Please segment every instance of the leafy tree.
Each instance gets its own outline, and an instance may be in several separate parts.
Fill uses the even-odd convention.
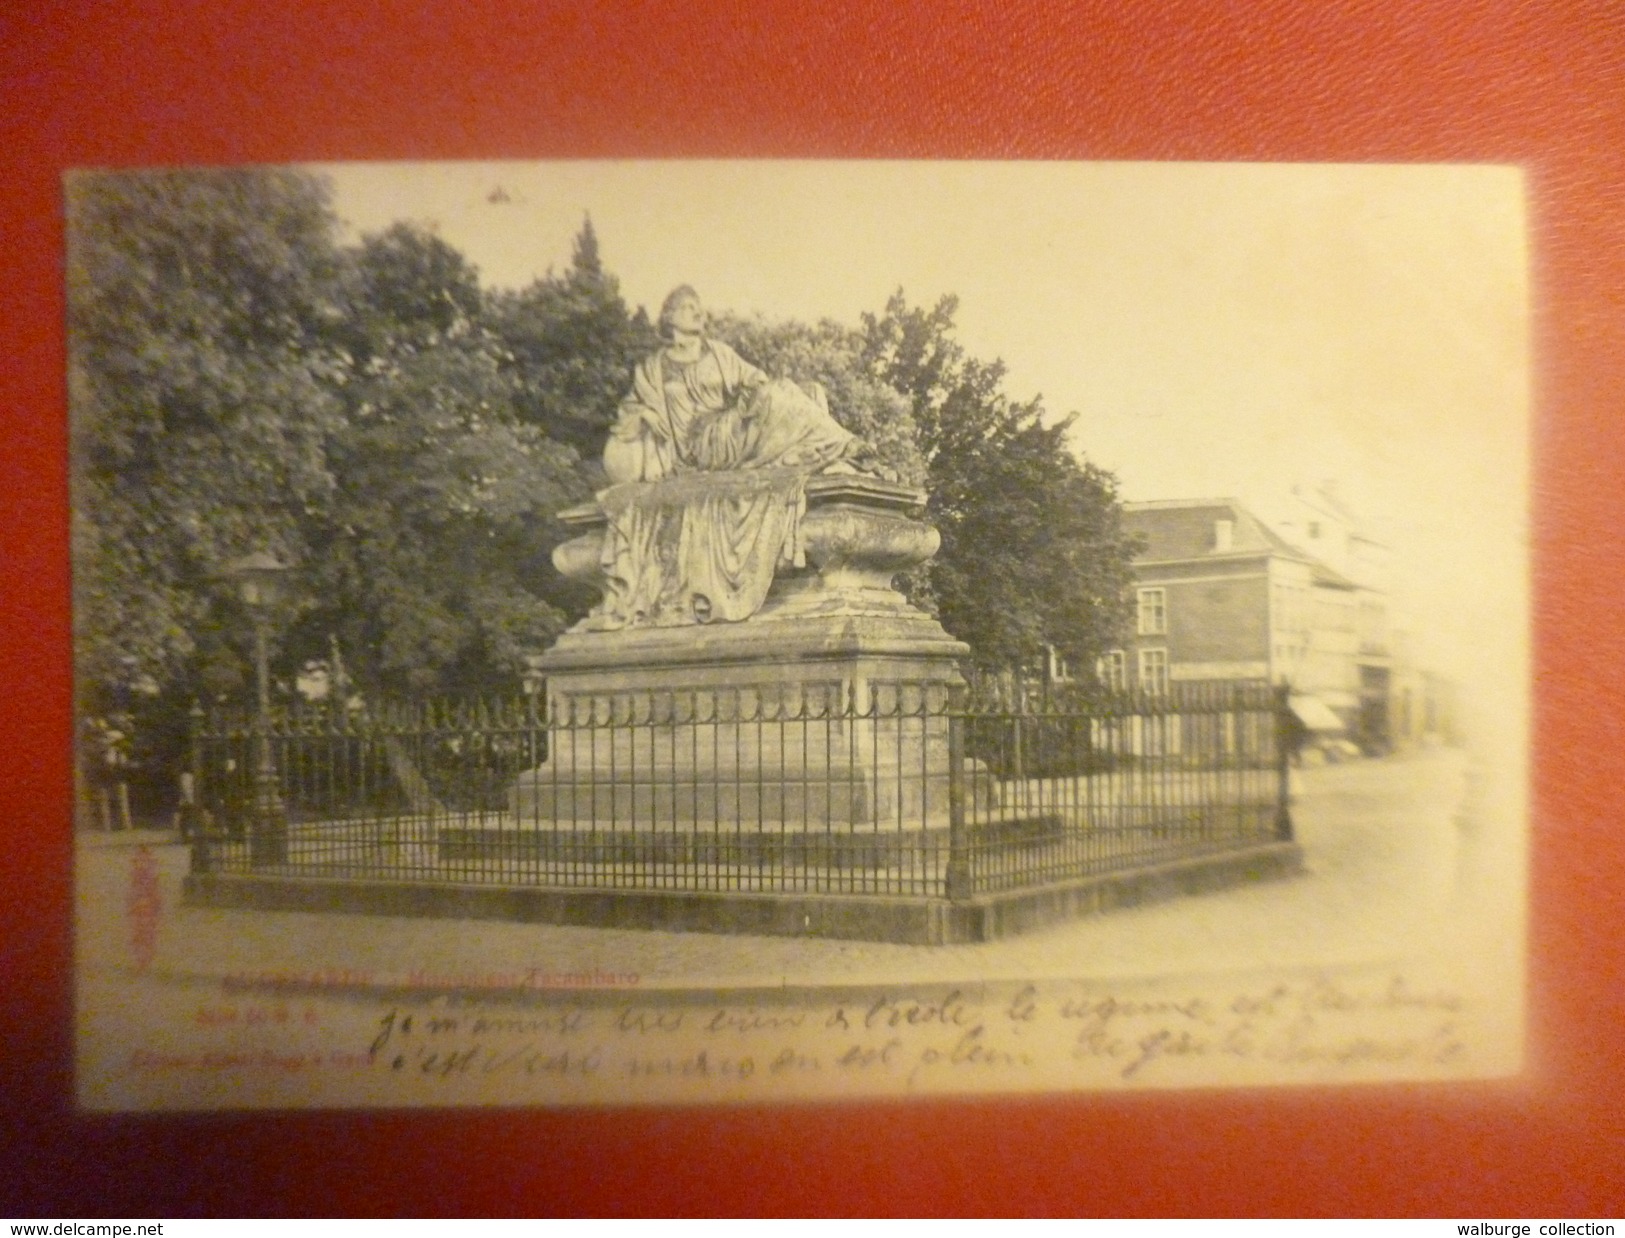
[[[862,357],[871,372],[908,396],[926,465],[931,517],[944,542],[931,567],[931,580],[944,626],[971,645],[974,660],[984,665],[1008,667],[1037,661],[1049,645],[1083,666],[1121,639],[1136,543],[1122,532],[1114,476],[1073,456],[1067,444],[1070,418],[1047,424],[1041,399],[1014,403],[1003,391],[1004,366],[969,357],[952,334],[957,300],[946,296],[929,310],[909,306],[900,291],[890,299],[884,315],[864,315]]]
[[[69,180],[67,273],[76,688],[88,735],[92,716],[125,715],[113,725],[129,742],[136,813],[153,812],[171,792],[192,697],[241,687],[248,671],[247,626],[217,576],[229,561],[255,548],[298,559],[306,523],[333,495],[325,447],[341,409],[332,384],[340,359],[328,345],[342,265],[324,183],[299,171],[256,169],[81,174]]]
[[[710,328],[744,357],[774,377],[787,378],[805,386],[816,382],[824,387],[831,413],[844,427],[868,441],[880,461],[909,483],[922,484],[927,472],[910,404],[895,388],[875,376],[865,362],[862,335],[827,319],[813,326],[795,321],[770,322],[760,318],[743,318],[723,313],[714,317]]]
[[[329,636],[337,636],[349,670],[373,693],[465,692],[515,686],[525,656],[550,642],[567,622],[564,611],[538,597],[552,576],[546,553],[560,537],[551,515],[587,493],[575,473],[576,454],[518,416],[515,388],[500,345],[487,326],[477,273],[460,253],[424,228],[400,223],[358,246],[348,281],[344,415],[329,444],[328,461],[337,485],[326,516],[311,539],[322,605],[305,615],[298,634],[311,656],[320,656]]]
[[[455,250],[417,227],[397,226],[349,251],[339,246],[324,183],[294,170],[244,169],[83,176],[69,185],[69,316],[73,438],[76,648],[82,710],[137,709],[149,776],[170,787],[191,699],[245,691],[250,677],[248,627],[219,573],[236,556],[265,548],[300,568],[304,609],[283,619],[274,672],[286,683],[306,659],[324,657],[335,634],[353,674],[369,692],[513,686],[523,653],[547,643],[566,619],[536,591],[562,590],[547,560],[554,511],[584,494],[573,453],[519,418],[507,359],[486,325],[477,274]]]
[[[493,294],[489,310],[489,323],[504,352],[505,370],[515,385],[516,411],[522,420],[543,430],[548,436],[575,448],[584,460],[597,461],[628,385],[633,366],[659,342],[642,309],[630,314],[615,278],[603,268],[596,236],[589,217],[575,239],[571,264],[561,276],[550,273],[521,291]]]
[[[80,175],[69,183],[68,307],[74,510],[76,652],[82,694],[91,704],[136,680],[186,690],[211,657],[228,668],[235,661],[221,636],[216,573],[233,558],[257,547],[297,557],[306,519],[329,500],[333,483],[324,448],[341,409],[332,384],[338,361],[327,342],[336,307],[340,264],[325,186],[300,172],[258,168]]]
[[[483,297],[477,271],[460,252],[421,225],[399,221],[381,233],[365,237],[351,255],[348,269],[345,325],[353,363],[362,369],[385,367],[402,356],[468,333],[483,315]]]

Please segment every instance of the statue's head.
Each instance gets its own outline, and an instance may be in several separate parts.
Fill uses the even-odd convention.
[[[703,325],[703,305],[698,294],[693,287],[685,284],[677,287],[670,292],[663,302],[658,319],[658,328],[662,338],[672,339],[679,312],[685,305],[692,305],[699,314],[697,329]]]

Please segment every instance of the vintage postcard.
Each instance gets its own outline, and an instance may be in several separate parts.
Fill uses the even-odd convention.
[[[1517,168],[1481,166],[696,161],[327,165],[71,173],[66,183],[76,680],[76,1093],[88,1111],[694,1103],[1507,1078],[1524,1071],[1530,357],[1526,189]]]

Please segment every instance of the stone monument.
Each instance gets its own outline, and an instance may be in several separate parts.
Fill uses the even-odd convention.
[[[922,520],[926,494],[891,478],[866,446],[831,417],[821,392],[769,377],[706,334],[698,295],[684,286],[669,296],[660,316],[666,344],[639,365],[603,456],[610,485],[591,503],[559,513],[577,535],[554,550],[557,569],[600,590],[602,602],[531,666],[546,682],[550,753],[512,789],[513,804],[523,824],[611,839],[628,833],[686,839],[680,854],[702,861],[708,837],[727,835],[729,855],[742,860],[800,856],[814,862],[834,848],[885,863],[883,841],[947,829],[948,806],[948,700],[965,647],[892,587],[895,574],[928,561],[940,545],[937,532]]]

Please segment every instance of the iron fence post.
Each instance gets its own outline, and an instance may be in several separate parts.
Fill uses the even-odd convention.
[[[1291,809],[1290,767],[1294,729],[1290,703],[1290,685],[1282,684],[1273,688],[1277,772],[1278,778],[1275,832],[1278,841],[1293,842],[1294,832]]]
[[[210,837],[211,821],[202,804],[202,730],[204,711],[195,699],[188,713],[188,771],[182,789],[179,822],[182,836],[191,842],[191,868],[194,873],[205,874],[211,870]]]
[[[287,821],[281,794],[281,778],[273,752],[272,718],[270,709],[267,619],[255,613],[255,645],[257,692],[257,708],[252,729],[254,738],[253,804],[250,825],[250,856],[252,865],[275,864],[286,861],[288,854]]]
[[[966,815],[964,726],[965,720],[965,690],[961,685],[950,689],[947,712],[949,759],[949,853],[944,892],[950,900],[962,901],[971,897],[973,886]]]

